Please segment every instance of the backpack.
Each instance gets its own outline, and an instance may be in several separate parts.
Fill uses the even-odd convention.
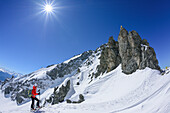
[[[29,89],[28,92],[28,96],[31,97],[32,95],[32,89]]]

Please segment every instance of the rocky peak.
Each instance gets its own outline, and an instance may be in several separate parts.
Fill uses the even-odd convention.
[[[124,28],[121,26],[119,34],[120,35],[124,38],[127,37],[128,33],[128,31]]]
[[[128,33],[127,32],[125,28],[121,28],[118,38],[119,46],[119,52],[122,60],[121,65],[122,63],[122,69],[124,73],[129,74],[133,73],[134,72],[138,69],[144,69],[146,67],[151,67],[149,68],[160,70],[160,68],[158,64],[158,60],[156,59],[156,55],[154,49],[151,47],[150,47],[148,42],[144,38],[143,41],[137,32],[133,30]]]
[[[116,48],[117,46],[116,42],[113,38],[113,37],[112,35],[109,39],[108,44],[109,48]]]
[[[118,42],[113,39],[113,36],[110,37],[109,40],[107,44],[109,46],[105,46],[101,54],[100,61],[100,65],[97,67],[98,71],[96,74],[96,76],[100,76],[98,75],[105,72],[109,72],[116,68],[119,64],[121,64],[123,72],[126,74],[130,74],[134,72],[138,69],[143,69],[147,67],[154,69],[160,70],[160,68],[158,64],[158,60],[157,60],[155,52],[153,48],[149,46],[149,44],[146,39],[144,39],[142,40],[138,33],[135,30],[131,31],[128,32],[126,29],[121,26],[118,38]]]
[[[122,69],[124,73],[129,74],[137,70],[138,68],[138,66],[140,62],[140,56],[141,54],[140,49],[141,51],[140,46],[141,39],[140,37],[136,31],[132,31],[128,33],[126,29],[124,28],[123,27],[120,31],[118,38],[119,46],[119,50],[122,61]]]
[[[143,39],[141,43],[144,45],[149,46],[149,44],[146,39]]]

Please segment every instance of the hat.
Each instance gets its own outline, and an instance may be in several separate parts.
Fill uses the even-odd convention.
[[[35,82],[34,86],[37,87],[37,84]]]

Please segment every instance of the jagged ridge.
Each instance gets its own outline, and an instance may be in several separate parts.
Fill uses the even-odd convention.
[[[122,71],[126,74],[130,74],[134,72],[138,69],[144,69],[147,67],[154,69],[160,70],[160,68],[158,64],[158,60],[157,60],[155,52],[153,48],[149,46],[149,44],[146,39],[144,39],[142,40],[138,33],[135,31],[129,31],[129,34],[128,31],[126,29],[121,26],[119,35],[118,37],[118,41],[115,41],[112,36],[111,38],[110,36],[109,41],[105,47],[103,47],[100,59],[100,64],[98,67],[98,72],[95,74],[97,78],[101,73],[113,71],[120,63],[122,67]]]

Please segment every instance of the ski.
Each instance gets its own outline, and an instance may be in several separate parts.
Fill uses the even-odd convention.
[[[35,110],[32,110],[31,108],[31,112],[34,113],[38,112],[42,107],[38,107],[40,108],[35,108]]]

